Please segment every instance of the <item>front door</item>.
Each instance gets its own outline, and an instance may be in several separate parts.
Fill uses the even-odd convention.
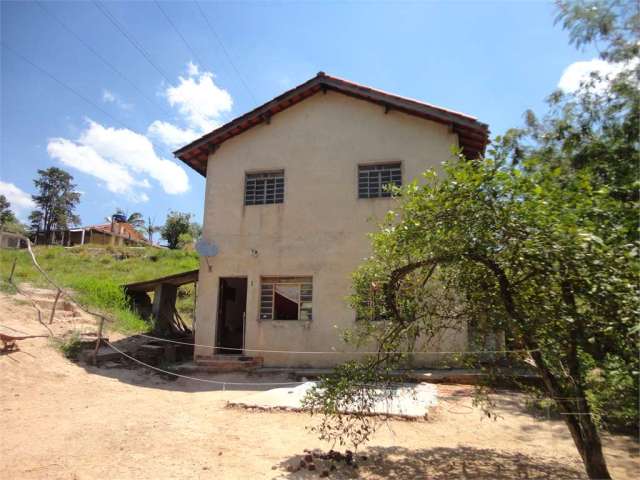
[[[239,278],[232,277],[228,278],[220,278],[216,339],[217,353],[241,355],[243,353],[246,311],[247,278]]]

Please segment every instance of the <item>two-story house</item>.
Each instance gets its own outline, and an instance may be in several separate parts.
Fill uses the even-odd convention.
[[[176,151],[176,156],[206,177],[203,239],[218,246],[217,256],[201,259],[195,334],[197,360],[226,352],[244,353],[262,356],[266,366],[299,366],[328,367],[346,360],[350,355],[325,353],[280,353],[349,351],[340,338],[340,330],[353,326],[357,316],[345,300],[351,289],[351,274],[371,251],[367,233],[376,229],[376,221],[392,208],[394,201],[383,186],[389,183],[402,185],[451,157],[451,146],[459,145],[469,158],[482,154],[488,139],[488,127],[473,117],[336,78],[322,73]],[[453,333],[432,348],[464,350],[468,346],[465,332]],[[437,363],[437,356],[425,356],[423,364]]]

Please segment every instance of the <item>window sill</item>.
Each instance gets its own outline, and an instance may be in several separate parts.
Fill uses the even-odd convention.
[[[281,324],[295,324],[304,325],[309,324],[314,320],[289,320],[267,319],[258,319],[259,322],[265,322]]]

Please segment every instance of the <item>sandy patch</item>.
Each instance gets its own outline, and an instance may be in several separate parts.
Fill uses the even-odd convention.
[[[219,386],[182,379],[172,380],[138,369],[84,367],[68,362],[44,338],[20,341],[20,351],[0,356],[0,424],[0,477],[10,479],[275,479],[317,479],[322,470],[330,468],[331,460],[317,459],[317,470],[287,471],[307,455],[304,449],[327,452],[331,447],[305,428],[316,421],[304,413],[251,411],[226,408],[226,403],[272,388],[258,385],[226,387],[223,392]],[[468,386],[439,386],[439,404],[429,412],[429,419],[410,422],[392,420],[383,425],[366,448],[356,454],[368,457],[355,468],[339,462],[328,478],[405,479],[582,478],[583,468],[564,423],[525,412],[523,395],[515,393],[496,394],[498,421],[487,420],[472,404]],[[612,473],[616,479],[636,478],[639,471],[638,444],[626,437],[605,437],[606,452]],[[31,333],[39,333],[31,308],[0,294],[0,324]],[[226,374],[219,380],[259,382],[263,379]]]

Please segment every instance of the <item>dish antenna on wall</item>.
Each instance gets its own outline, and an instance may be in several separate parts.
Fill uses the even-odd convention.
[[[216,256],[219,250],[217,246],[214,242],[208,242],[201,237],[195,244],[195,248],[199,255],[205,258],[210,273],[212,271],[212,267],[209,261],[210,257]]]

